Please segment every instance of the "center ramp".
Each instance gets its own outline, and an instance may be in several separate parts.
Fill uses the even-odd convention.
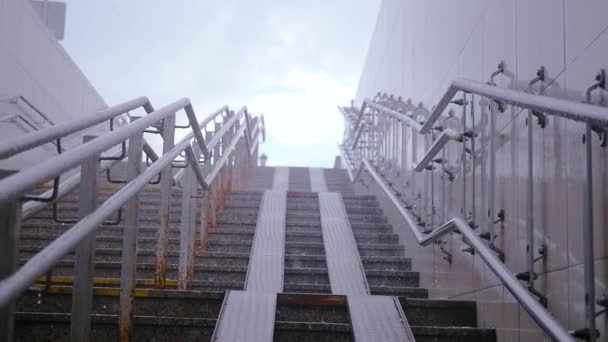
[[[257,221],[248,269],[245,282],[245,291],[228,291],[224,300],[212,340],[225,342],[242,341],[269,342],[273,341],[277,293],[282,292],[283,286],[286,210],[287,195],[285,191],[265,191]]]
[[[212,341],[249,342],[249,341],[260,342],[268,342],[273,341],[276,304],[276,294],[266,293],[255,293],[244,291],[227,291],[213,336]]]
[[[364,270],[354,236],[341,195],[337,193],[319,192],[319,202],[322,231],[330,283],[333,294],[347,295],[349,310],[353,332],[356,341],[373,341],[392,342],[415,341],[407,320],[396,298],[387,296],[371,296]]]

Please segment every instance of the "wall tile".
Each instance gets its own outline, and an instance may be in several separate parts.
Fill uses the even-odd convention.
[[[605,31],[608,26],[606,19],[606,13],[608,13],[608,2],[601,0],[587,0],[583,5],[576,1],[564,1],[565,5],[565,21],[566,63],[569,63],[579,56],[583,50],[589,46],[598,35]]]

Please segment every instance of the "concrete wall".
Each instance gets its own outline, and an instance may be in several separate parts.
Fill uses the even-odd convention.
[[[85,115],[92,115],[97,111],[106,107],[106,103],[87,79],[32,8],[29,1],[17,0],[0,0],[0,98],[4,99],[22,96],[36,106],[56,124]],[[45,146],[6,161],[0,161],[0,168],[24,168],[56,153],[54,145],[48,144]],[[0,106],[0,115],[19,113],[26,116],[40,128],[49,127],[47,123],[21,103],[16,105],[1,101]],[[5,120],[0,120],[0,141],[8,141],[16,139],[31,129]],[[63,142],[64,147],[69,148],[79,145],[82,140],[82,135],[75,135]],[[107,131],[107,123],[89,131],[92,134]]]
[[[356,104],[380,91],[412,99],[416,103],[421,101],[430,109],[453,79],[460,77],[486,82],[502,59],[518,82],[529,81],[541,65],[546,67],[550,81],[543,90],[553,96],[566,96],[579,100],[599,69],[608,67],[608,2],[601,0],[580,1],[568,0],[467,0],[463,1],[417,0],[384,0],[356,98]],[[547,258],[535,265],[540,276],[535,287],[548,298],[550,311],[569,329],[584,328],[583,242],[582,244],[584,167],[583,124],[550,117],[546,128],[533,124],[534,218],[536,245],[547,245]],[[457,234],[447,239],[447,250],[453,254],[453,262],[448,264],[438,246],[418,248],[388,203],[386,209],[406,245],[406,253],[414,259],[414,268],[422,274],[422,285],[431,288],[432,296],[459,299],[476,299],[479,304],[479,321],[482,326],[498,327],[501,341],[542,341],[542,335],[536,325],[477,257],[460,251],[464,246]],[[528,177],[526,113],[510,107],[497,118],[498,141],[496,192],[496,209],[504,209],[507,219],[496,227],[498,247],[505,251],[507,266],[515,273],[525,270],[527,185]],[[606,292],[608,244],[608,149],[600,147],[594,134],[593,161],[594,165],[595,249],[596,291],[599,299]],[[487,114],[483,116],[477,97],[475,123],[479,138],[479,159],[474,172],[467,172],[467,212],[472,212],[472,184],[475,184],[475,220],[483,230],[487,227],[488,177],[487,143],[489,134]],[[411,196],[419,193],[430,199],[430,173],[414,174],[410,165],[423,154],[429,144],[407,130],[404,140],[407,151],[404,159],[398,161],[405,169],[399,183]],[[445,217],[460,215],[462,204],[462,176],[445,185],[447,200]],[[433,177],[435,191],[433,204],[441,214],[442,179],[438,171]],[[607,342],[606,314],[596,318],[603,340]],[[499,75],[497,86],[508,87],[512,81]],[[594,99],[608,104],[608,97],[605,93]],[[462,107],[454,107],[460,119]],[[460,153],[458,147],[447,153]]]

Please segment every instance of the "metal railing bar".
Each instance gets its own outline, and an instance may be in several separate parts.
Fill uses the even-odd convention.
[[[344,164],[345,164],[349,179],[352,183],[354,181],[354,177],[351,169],[350,162],[350,161],[346,154],[342,145],[338,144],[338,148],[342,157],[342,160],[344,160]]]
[[[100,152],[104,151],[130,138],[133,134],[150,126],[168,115],[172,115],[178,111],[189,105],[189,99],[184,98],[155,111],[131,123],[113,131],[109,132],[105,135],[46,161],[17,173],[0,181],[1,198],[0,201],[4,201],[18,198],[24,192],[44,182],[49,179],[58,175],[79,165],[83,157]]]
[[[428,245],[453,231],[459,231],[465,238],[467,242],[478,254],[502,283],[535,321],[549,336],[558,341],[576,341],[568,332],[530,293],[521,283],[494,254],[477,235],[462,218],[458,217],[453,218],[434,230],[431,234],[424,236],[419,230],[415,220],[401,204],[394,192],[387,186],[380,176],[366,159],[362,159],[362,164],[368,172],[375,183],[379,185],[383,192],[398,211],[400,215],[406,222],[415,239],[420,245],[424,246]]]
[[[463,79],[456,79],[448,88],[441,99],[422,126],[420,133],[428,133],[436,121],[449,104],[454,95],[459,91],[472,93],[513,105],[530,109],[548,114],[552,114],[572,120],[589,122],[593,124],[608,124],[608,108],[551,97],[532,94],[521,91],[497,87],[480,82]]]
[[[238,139],[244,132],[247,127],[246,125],[242,125],[236,133],[230,145],[226,149],[224,154],[214,163],[211,171],[206,175],[205,180],[205,184],[211,184],[219,172],[224,163],[225,163],[230,155],[234,150],[239,139]]]
[[[209,183],[207,183],[199,165],[198,158],[193,151],[191,146],[188,146],[185,150],[187,158],[188,158],[190,162],[189,161],[190,168],[194,171],[194,175],[196,179],[199,183],[202,186],[203,190],[208,190],[209,186]]]
[[[44,274],[84,239],[97,229],[103,222],[119,209],[133,196],[142,189],[159,173],[166,167],[185,149],[189,146],[189,140],[182,140],[179,144],[152,164],[137,177],[123,187],[110,197],[92,213],[81,220],[62,234],[29,260],[12,275],[0,282],[0,308],[2,308],[28,288],[38,277]],[[143,122],[143,118],[134,122],[134,124]],[[89,142],[101,141],[101,137]]]
[[[68,179],[63,181],[59,187],[55,201],[59,200],[76,189],[80,185],[81,174],[76,174]],[[32,217],[39,212],[47,207],[48,203],[33,201],[29,201],[22,204],[22,214],[23,220],[25,220]],[[105,171],[108,168],[110,168],[119,162],[119,160],[113,160],[109,161],[104,161],[100,162],[99,171],[100,173]],[[50,189],[40,195],[47,197],[51,195],[54,189]]]
[[[453,141],[462,141],[463,135],[449,128],[444,130],[418,163],[419,164],[414,164],[414,170],[419,172],[423,170],[432,162],[435,157],[443,148],[448,142]]]
[[[381,111],[403,122],[417,131],[420,131],[422,125],[415,120],[411,117],[402,113],[377,103],[372,102],[368,99],[365,101],[369,101],[368,106],[379,111]]]
[[[240,116],[245,109],[246,111],[246,107],[242,107],[236,114],[225,123],[222,126],[218,131],[214,133],[213,137],[209,140],[207,145],[210,150],[213,150],[215,147],[220,141],[220,140],[229,129],[233,126],[236,121],[240,119]]]
[[[17,141],[13,141],[0,143],[0,159],[5,159],[43,144],[50,142],[91,126],[101,123],[114,117],[143,106],[145,108],[152,109],[149,100],[145,97],[140,97],[117,105],[98,112],[93,115],[88,115],[79,119],[59,124],[34,132],[24,135]]]

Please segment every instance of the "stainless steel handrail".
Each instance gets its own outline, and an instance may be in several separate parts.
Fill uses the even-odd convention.
[[[43,144],[51,142],[108,120],[127,113],[142,106],[148,114],[155,111],[147,97],[140,97],[100,111],[92,115],[87,115],[81,118],[60,124],[53,124],[53,126],[21,136],[19,140],[15,141],[5,142],[0,141],[0,159],[5,159],[39,146]]]
[[[433,160],[437,153],[439,153],[448,142],[453,141],[462,141],[463,135],[449,128],[444,130],[418,163],[414,165],[414,170],[419,172],[425,169]]]
[[[458,232],[463,235],[467,242],[478,254],[495,275],[535,321],[549,336],[558,341],[575,341],[565,328],[539,303],[521,283],[495,255],[493,251],[484,243],[462,218],[455,217],[446,222],[426,236],[419,230],[415,220],[408,210],[403,207],[398,197],[381,178],[369,161],[363,159],[361,165],[369,174],[373,180],[382,190],[403,218],[418,244],[426,246],[439,239],[450,232]],[[352,181],[356,181],[360,173]],[[346,162],[347,168],[352,168]]]
[[[126,223],[133,226],[124,232],[121,274],[120,319],[121,338],[128,335],[133,323],[128,312],[132,312],[136,254],[135,245],[138,217],[137,194],[157,175],[169,172],[176,158],[185,153],[188,171],[182,198],[184,205],[191,209],[197,184],[205,191],[214,183],[213,192],[215,197],[231,187],[227,182],[231,177],[221,177],[215,181],[217,175],[231,171],[231,168],[222,169],[234,154],[243,134],[251,140],[259,138],[260,126],[258,118],[249,124],[240,123],[241,119],[249,120],[246,110],[242,110],[218,129],[216,124],[216,132],[209,140],[213,145],[206,144],[202,137],[201,129],[222,113],[233,114],[225,107],[198,123],[189,100],[185,98],[152,112],[148,115],[97,138],[85,137],[86,143],[51,159],[0,180],[0,205],[10,208],[21,199],[19,195],[47,179],[52,178],[80,164],[83,168],[87,187],[95,183],[98,157],[101,153],[125,140],[129,141],[129,158],[128,172],[130,181],[101,205],[79,213],[80,220],[14,272],[0,281],[0,308],[4,309],[42,275],[52,268],[66,254],[76,249],[75,273],[81,276],[75,278],[74,290],[79,301],[73,309],[88,317],[92,308],[86,306],[86,297],[90,295],[91,284],[87,277],[93,277],[88,265],[82,262],[83,252],[92,255],[92,245],[87,244],[92,235],[108,217],[125,205],[127,213]],[[186,110],[192,132],[181,139],[177,144],[173,144],[173,134],[167,134],[163,154],[160,158],[143,171],[139,172],[143,147],[144,130],[162,120],[165,133],[173,132],[176,112]],[[178,286],[185,289],[193,262],[191,255],[194,251],[194,215],[184,207],[182,214],[182,229],[180,237],[179,274]],[[166,261],[164,257],[169,222],[161,219],[158,243],[157,266],[163,266]],[[161,205],[159,209],[161,213],[170,209],[171,182],[164,176],[160,188]],[[199,162],[200,154],[211,157],[211,147],[218,147],[220,140],[224,145],[221,150],[217,148],[213,163],[204,173]],[[79,317],[72,312],[73,337],[82,335],[85,330],[74,324],[74,318]],[[235,156],[234,166],[238,168],[252,166],[250,162]],[[81,195],[81,203],[89,201],[96,202],[96,195],[84,191]],[[214,211],[221,205],[214,198],[210,203],[210,214],[215,215]],[[13,222],[18,225],[19,209],[13,213],[3,213],[17,217]],[[201,229],[206,230],[207,219],[201,221]],[[18,226],[12,227],[8,224],[9,236],[11,229],[18,231]],[[252,138],[252,126],[256,132]],[[70,180],[70,186],[78,182]],[[205,158],[205,163],[209,162],[210,158]],[[205,236],[201,230],[201,240]],[[159,274],[155,275],[155,285]],[[239,128],[233,128],[239,122]]]
[[[484,83],[465,79],[456,79],[448,88],[429,116],[420,129],[420,133],[426,134],[431,130],[436,121],[447,107],[456,93],[460,91],[471,93],[516,106],[544,113],[555,115],[577,121],[588,122],[594,124],[604,124],[608,123],[608,108],[579,102],[570,101],[552,97],[532,94],[516,90],[502,88]]]
[[[43,275],[72,250],[92,233],[115,212],[119,209],[135,194],[141,190],[159,173],[166,167],[170,165],[178,155],[190,147],[189,140],[183,139],[169,152],[165,154],[144,171],[136,178],[127,184],[107,200],[91,214],[77,223],[31,258],[12,275],[0,282],[0,308],[4,307],[28,288],[39,276]],[[199,170],[197,160],[188,164],[195,170]],[[130,128],[125,125],[125,129]]]
[[[140,130],[143,130],[170,115],[180,110],[191,106],[189,99],[182,99],[153,112],[130,124],[109,132],[104,136],[77,147],[67,152],[28,168],[21,171],[0,181],[0,202],[17,199],[26,191],[54,177],[79,165],[83,157],[97,153],[101,153],[121,143]],[[197,138],[198,144],[204,146],[204,143],[196,117],[193,119],[189,116],[190,122],[193,127],[193,133]],[[207,150],[205,145],[205,149],[201,148],[202,152]],[[194,130],[198,129],[198,135]]]

